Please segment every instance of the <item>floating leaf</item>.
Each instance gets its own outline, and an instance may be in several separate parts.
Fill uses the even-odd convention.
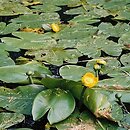
[[[70,80],[61,79],[51,78],[43,78],[41,82],[42,82],[42,83],[45,87],[50,89],[59,88],[63,89],[69,91],[67,90],[71,91],[71,92],[76,98],[80,99],[80,97],[82,90],[83,86],[82,86],[81,82],[77,82]]]
[[[87,88],[85,91],[83,98],[83,101],[82,101],[87,108],[92,111],[92,112],[96,117],[100,117],[106,118],[110,120],[119,121],[123,117],[123,113],[121,107],[116,103],[117,99],[115,98],[115,94],[118,93],[118,90],[114,89],[116,90],[111,91],[108,89],[104,88],[95,88],[91,89]],[[75,97],[78,99],[80,99],[81,93],[83,89],[83,87],[81,83],[80,82],[68,81],[70,80],[53,79],[45,78],[47,79],[43,79],[42,82],[46,87],[51,89],[52,88],[56,88],[58,87],[62,89],[69,90],[73,95]],[[130,95],[129,91],[125,92],[126,91],[122,91],[123,95],[122,101],[127,102],[129,102],[126,97],[128,97],[128,95]]]
[[[18,49],[38,49],[44,47],[49,47],[47,46],[51,47],[49,46],[57,44],[56,43],[56,41],[50,37],[44,37],[44,34],[40,34],[29,32],[17,32],[13,33],[15,35],[13,36],[19,37],[19,39],[17,38],[13,38],[5,37],[1,39],[5,44],[6,42],[6,46],[11,46],[11,50],[12,50],[13,47],[15,51],[16,47]],[[10,48],[6,48],[9,50]]]
[[[127,89],[125,88],[129,89],[130,87],[129,83],[130,85],[130,72],[129,74],[130,70],[130,66],[125,66],[127,67],[117,68],[119,67],[114,67],[107,69],[106,68],[106,72],[109,76],[113,77],[112,78],[101,80],[99,83],[99,85],[109,87],[109,86],[114,88],[121,89]]]
[[[130,12],[129,12],[129,5],[125,6],[126,8],[124,8],[124,9],[119,11],[118,16],[114,18],[118,20],[126,20],[127,19],[127,20],[130,20],[130,16],[129,16],[130,15]],[[128,7],[127,7],[128,6]]]
[[[60,10],[61,8],[53,4],[50,4],[49,1],[46,1],[42,4],[44,5],[41,5],[33,6],[33,11],[41,12],[52,13],[53,13]],[[51,1],[50,0],[50,2],[51,2]],[[54,2],[54,1],[53,0],[53,2]]]
[[[112,41],[106,40],[106,37],[101,35],[100,36],[96,36],[92,38],[91,37],[87,37],[86,42],[84,40],[84,43],[80,44],[82,43],[78,43],[76,47],[77,49],[85,55],[89,55],[87,56],[95,58],[100,57],[101,53],[101,51],[103,51],[108,54],[111,55],[115,56],[119,56],[121,54],[122,50],[122,45],[120,45]]]
[[[6,55],[7,56],[3,55],[0,54],[1,55],[0,58],[0,66],[4,66],[13,65],[15,64],[13,60],[9,57]],[[0,51],[0,53],[1,53],[1,52]]]
[[[81,14],[83,17],[84,13],[87,19],[88,18],[94,19],[95,17],[95,19],[99,18],[100,17],[98,16],[103,17],[109,16],[109,12],[101,7],[103,6],[98,4],[96,4],[96,0],[94,4],[93,2],[93,4],[88,2],[89,1],[86,2],[86,0],[85,1],[84,3],[81,3],[82,6],[77,6],[77,8],[73,8],[66,11],[66,14],[71,14],[69,15],[76,14]],[[102,1],[102,3],[98,2],[101,4],[103,3]]]
[[[120,61],[121,59],[122,64],[126,66],[130,66],[130,62],[129,57],[130,59],[130,53],[122,55]]]
[[[86,67],[86,68],[81,66],[71,65],[66,65],[62,67],[61,67],[59,71],[61,76],[65,79],[76,81],[80,81],[82,76],[87,72],[94,72],[94,71]]]
[[[96,19],[94,16],[93,18],[88,16],[88,14],[84,14],[76,16],[71,20],[69,21],[73,23],[74,22],[82,24],[91,24],[95,23],[100,22],[99,18],[98,20],[96,16]],[[76,11],[77,13],[77,10]]]
[[[51,75],[51,73],[45,66],[41,66],[39,63],[35,62],[29,62],[29,63],[22,65],[18,65],[6,66],[0,67],[0,80],[5,81],[3,82],[14,83],[23,82],[28,80],[28,77],[26,73],[29,71],[32,71],[34,74],[32,77],[34,76],[35,77],[35,72],[40,73],[38,74],[42,76],[40,77],[42,77],[46,75]]]
[[[44,49],[38,50],[31,50],[27,52],[26,51],[26,55],[36,56],[35,57],[35,59],[39,61],[45,61],[51,64],[56,65],[62,65],[64,61],[66,62],[73,63],[77,63],[78,61],[78,57],[82,55],[76,50],[78,49],[66,49],[66,50],[60,47],[49,47]]]
[[[20,24],[21,27],[25,27],[38,28],[42,27],[42,24],[49,24],[53,22],[51,21],[55,22],[59,21],[59,15],[56,13],[44,13],[39,15],[37,14],[28,14],[22,15],[17,18],[11,19],[11,22],[15,24]]]
[[[29,85],[27,86],[20,86],[15,89],[11,89],[3,87],[0,87],[0,107],[4,108],[8,110],[16,112],[25,114],[29,115],[31,114],[32,104],[35,97],[38,93],[45,89],[44,86],[39,86],[33,85],[29,86]]]
[[[119,37],[123,34],[129,31],[130,29],[129,25],[124,23],[125,24],[119,23],[114,26],[110,23],[101,23],[98,27],[101,33],[102,31],[103,33],[109,35],[107,36],[112,36]]]
[[[5,44],[0,43],[0,68],[2,66],[15,65],[14,61],[9,57],[9,54],[6,50],[6,46],[3,45]]]
[[[9,23],[11,24],[6,25],[6,23],[2,22],[0,22],[0,35],[10,34],[10,33],[14,32],[20,28],[20,25],[13,23]]]
[[[25,119],[24,115],[17,113],[6,113],[2,112],[4,113],[0,113],[0,129],[5,128],[11,127],[12,126],[21,122]]]
[[[96,117],[104,117],[110,120],[119,121],[123,118],[123,112],[119,105],[115,102],[113,103],[112,99],[111,101],[109,101],[109,97],[108,97],[105,95],[96,90],[91,89],[87,89],[84,94],[84,101],[83,101],[86,106],[94,113],[95,116],[96,114]],[[116,108],[115,106],[116,103]]]
[[[119,40],[119,44],[125,45],[124,46],[125,48],[129,50],[130,48],[130,42],[129,44],[130,39],[129,34],[130,36],[130,31],[128,31],[128,32],[123,34],[120,38]]]
[[[16,15],[23,14],[32,13],[32,11],[31,10],[20,3],[16,1],[4,0],[5,1],[0,1],[0,16],[5,16]]]
[[[89,129],[94,130],[100,130],[104,128],[105,129],[118,130],[118,128],[119,128],[117,124],[110,122],[107,120],[103,120],[97,119],[87,110],[86,110],[81,113],[77,110],[75,110],[73,114],[73,115],[70,116],[70,117],[63,121],[59,123],[57,123],[53,125],[52,126],[52,127],[56,127],[59,130],[72,130],[76,129],[75,130],[84,129],[91,130]]]
[[[56,89],[50,89],[43,91],[37,95],[34,101],[32,111],[33,118],[34,120],[38,120],[40,118],[44,115],[45,115],[46,112],[49,111],[47,117],[50,123],[51,124],[56,123],[65,119],[74,111],[75,105],[75,101],[73,97],[69,92],[62,90],[58,88]]]
[[[129,129],[130,127],[130,114],[125,114],[124,118],[121,120],[121,124],[127,129]]]

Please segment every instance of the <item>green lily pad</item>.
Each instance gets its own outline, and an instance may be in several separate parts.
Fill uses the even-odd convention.
[[[71,20],[68,22],[72,23],[70,22],[74,23],[72,22],[76,23],[75,22],[77,23],[84,24],[90,24],[98,22],[100,22],[99,18],[98,20],[97,17],[93,16],[93,18],[88,16],[88,14],[82,14],[77,16],[76,16]],[[77,9],[76,12],[74,13],[77,13]]]
[[[108,1],[103,4],[103,8],[109,12],[111,16],[112,15],[115,16],[116,14],[117,16],[120,10],[124,10],[125,9],[128,2],[127,0],[125,2],[121,0],[117,1],[118,0],[111,0],[113,1]]]
[[[48,110],[49,112],[47,117],[50,123],[51,124],[56,123],[65,119],[74,111],[75,105],[75,101],[73,97],[68,91],[62,90],[58,88],[54,89],[50,89],[43,91],[37,95],[34,101],[32,111],[33,119],[36,120],[40,119],[41,117],[45,115]]]
[[[130,127],[130,114],[128,113],[129,114],[125,114],[125,115],[121,122],[122,125],[126,127],[125,128],[129,129]]]
[[[0,113],[0,129],[7,128],[19,123],[21,123],[25,118],[26,117],[22,114],[16,113],[6,113],[2,112],[4,113]]]
[[[5,48],[7,47],[3,44],[1,42],[0,44],[0,67],[3,66],[15,65],[14,61],[9,57],[9,53],[7,52]]]
[[[43,66],[40,64],[36,62],[29,62],[29,63],[22,65],[18,65],[4,66],[0,67],[0,80],[1,80],[8,83],[14,83],[23,82],[28,80],[28,75],[26,73],[30,71],[32,71],[32,73],[35,73],[31,76],[34,77],[35,77],[35,74],[36,72],[40,74],[38,75],[42,75],[40,76],[42,77],[46,75],[51,75],[51,72],[44,66]]]
[[[50,64],[56,65],[59,66],[57,65],[62,65],[64,61],[66,62],[73,63],[77,63],[78,61],[78,57],[81,56],[81,53],[78,52],[77,49],[68,49],[64,50],[66,49],[59,47],[48,47],[48,48],[37,50],[31,50],[27,52],[26,51],[26,55],[33,56],[35,56],[35,59],[39,61],[45,61]]]
[[[29,86],[29,85],[27,86],[20,86],[15,89],[11,89],[3,87],[0,87],[0,107],[4,108],[8,110],[16,112],[25,114],[30,115],[31,115],[32,104],[35,97],[38,93],[45,89],[44,86],[39,86],[33,85]]]
[[[52,13],[53,13],[60,10],[61,8],[55,5],[53,4],[55,3],[51,4],[50,5],[49,1],[46,1],[42,4],[44,5],[31,6],[33,7],[33,11],[41,12]],[[51,2],[52,1],[50,1],[50,2]],[[53,0],[53,2],[54,2],[54,1]]]
[[[20,28],[20,25],[13,23],[9,23],[11,24],[6,25],[6,23],[2,22],[0,22],[0,35],[10,34],[10,33],[14,32]]]
[[[129,74],[130,70],[130,66],[126,66],[121,68],[122,67],[115,67],[117,66],[113,67],[115,66],[111,67],[107,69],[106,68],[106,73],[105,71],[103,71],[111,77],[111,78],[106,79],[102,80],[99,82],[99,86],[103,86],[115,88],[120,89],[127,89],[125,88],[129,89],[130,87],[130,72]]]
[[[101,51],[103,51],[109,55],[115,56],[119,56],[120,55],[122,51],[122,47],[124,47],[120,44],[118,44],[112,41],[108,40],[107,41],[107,37],[103,35],[98,35],[100,36],[96,36],[92,38],[93,37],[87,37],[86,42],[84,40],[84,43],[78,43],[76,47],[77,49],[85,55],[89,55],[87,56],[94,58],[100,57],[101,53]]]
[[[129,31],[130,29],[129,25],[125,23],[124,24],[120,23],[116,24],[118,25],[113,26],[112,24],[108,23],[102,23],[98,26],[99,30],[100,31],[109,36],[113,36],[118,37],[123,36],[121,35]]]
[[[42,24],[49,24],[60,21],[59,16],[58,14],[53,12],[54,13],[44,13],[39,15],[37,14],[28,14],[22,15],[17,18],[11,19],[11,21],[12,23],[18,25],[16,26],[20,25],[22,29],[23,28],[25,27],[36,28],[41,28],[42,26]]]
[[[73,114],[73,115],[70,116],[70,117],[63,121],[55,124],[50,127],[55,127],[59,130],[67,130],[80,129],[99,130],[103,129],[106,130],[104,129],[118,130],[119,126],[118,128],[118,125],[114,123],[107,120],[95,119],[97,118],[93,116],[95,115],[93,115],[87,110],[86,110],[81,113],[77,110],[75,110]]]
[[[97,117],[104,118],[106,118],[110,120],[116,121],[120,121],[123,116],[123,112],[120,106],[116,103],[117,99],[115,97],[116,93],[118,93],[118,90],[109,91],[111,90],[104,88],[97,88],[99,87],[91,89],[87,88],[86,89],[84,93],[83,99],[82,101],[87,108]],[[42,80],[43,85],[50,89],[59,87],[60,88],[65,90],[69,90],[72,94],[73,96],[79,100],[80,100],[81,94],[84,86],[82,86],[81,82],[74,82],[74,81],[59,79],[47,78]],[[124,94],[122,91],[122,95],[123,95],[121,100],[125,102],[129,102],[128,98],[127,98],[129,95],[129,91],[125,92],[124,90]]]
[[[43,78],[41,82],[42,82],[42,83],[45,87],[50,89],[59,88],[63,89],[69,91],[67,90],[71,91],[72,95],[78,99],[80,99],[80,97],[82,90],[83,86],[82,86],[81,82],[77,82],[70,80],[60,79],[45,77],[47,78]]]
[[[129,57],[130,59],[130,53],[122,55],[120,59],[123,65],[128,66],[130,66],[130,62]]]
[[[17,38],[13,38],[5,37],[1,39],[2,41],[3,42],[4,42],[6,46],[10,46],[10,48],[7,48],[7,49],[9,52],[11,47],[11,52],[14,48],[14,52],[17,49],[39,49],[43,47],[47,47],[46,48],[56,44],[56,41],[50,37],[44,37],[44,34],[40,34],[29,32],[16,32],[12,34],[16,37],[19,37]]]
[[[94,70],[90,69],[86,67],[86,68],[81,66],[71,65],[64,65],[66,66],[62,66],[59,71],[61,76],[65,79],[76,81],[80,81],[83,75],[88,72],[93,72],[94,74]]]
[[[23,14],[32,13],[32,11],[28,8],[23,5],[19,2],[15,1],[5,0],[4,1],[0,1],[0,16],[9,16]]]

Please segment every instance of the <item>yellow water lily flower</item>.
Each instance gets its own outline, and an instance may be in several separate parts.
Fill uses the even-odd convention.
[[[54,23],[50,25],[52,26],[51,27],[54,32],[59,32],[60,30],[60,28],[58,24]]]
[[[87,88],[92,88],[93,87],[97,84],[99,80],[98,77],[97,77],[92,73],[88,72],[84,75],[83,76],[81,80],[84,86],[89,87]]]

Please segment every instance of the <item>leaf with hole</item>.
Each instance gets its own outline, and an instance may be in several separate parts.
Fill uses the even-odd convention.
[[[59,122],[65,119],[74,111],[75,105],[75,101],[73,97],[70,92],[57,88],[55,89],[49,89],[45,90],[38,94],[34,100],[33,105],[32,111],[33,119],[36,120],[40,119],[43,116],[48,112],[48,113],[47,117],[50,123],[51,124]]]

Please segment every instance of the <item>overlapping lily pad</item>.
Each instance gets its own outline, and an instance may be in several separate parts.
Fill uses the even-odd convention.
[[[34,99],[36,95],[40,92],[45,89],[44,86],[39,86],[35,85],[29,86],[30,85],[26,86],[20,86],[15,89],[11,89],[3,87],[0,87],[0,107],[2,107],[10,111],[14,111],[15,112],[24,114],[31,115],[32,105]]]
[[[14,32],[20,28],[20,25],[19,25],[12,23],[11,23],[6,26],[6,23],[2,22],[0,24],[0,35],[10,34],[10,33]]]
[[[32,11],[28,8],[24,6],[20,3],[16,1],[3,0],[5,1],[0,1],[0,16],[5,16],[16,15],[23,14],[32,13]]]
[[[96,88],[92,89],[86,88],[83,98],[83,101],[84,105],[88,107],[88,109],[92,111],[95,115],[96,116],[102,118],[100,117],[104,117],[110,120],[119,121],[123,118],[123,112],[119,104],[117,104],[117,100],[118,101],[115,96],[118,92],[118,89],[113,91],[111,91],[108,89],[103,89],[103,85],[102,88]],[[69,80],[60,80],[45,78],[47,79],[43,79],[42,82],[44,85],[50,89],[53,88],[61,88],[67,90],[69,90],[73,95],[75,97],[79,100],[82,92],[83,87],[81,83],[80,82],[76,82]],[[126,101],[126,94],[128,98],[129,95],[130,97],[130,92],[128,91],[122,91],[119,93],[122,93],[122,102],[129,102],[128,101],[128,100]],[[52,81],[53,84],[49,83]]]
[[[0,14],[1,18],[0,27],[0,75],[1,85],[0,90],[0,106],[4,111],[8,111],[22,113],[20,122],[24,119],[22,114],[33,115],[34,120],[38,120],[48,112],[47,118],[51,124],[61,122],[51,126],[60,130],[66,128],[70,127],[69,123],[71,123],[72,129],[82,129],[82,126],[94,130],[99,129],[122,130],[130,128],[129,117],[129,108],[127,111],[130,101],[130,63],[129,59],[130,55],[130,37],[129,39],[130,31],[129,25],[130,15],[130,0],[48,0],[0,0]],[[84,87],[81,82],[81,77],[87,72],[95,73],[98,71],[99,81],[97,85],[92,89],[86,88],[83,93],[83,89]],[[73,112],[76,105],[74,99],[75,97],[77,102],[76,109],[78,106],[78,101],[84,104],[83,110],[89,109],[95,116],[90,115],[88,110],[86,113]],[[1,112],[1,121],[5,123],[9,119],[5,119],[7,114],[13,116],[17,113],[5,113]],[[61,30],[57,33],[50,29],[52,23],[58,24]],[[37,32],[21,32],[25,29],[36,29],[38,28],[42,29],[42,34],[38,34]],[[8,123],[1,129],[5,129],[15,124],[19,123],[19,121],[10,120],[12,124]],[[15,55],[23,51],[26,53],[11,59],[11,53]],[[104,65],[97,63],[97,59],[102,59],[107,63]],[[97,71],[94,67],[96,63],[102,68]],[[44,25],[48,26],[49,30],[44,29]],[[107,121],[98,119],[99,118],[103,118],[108,119]],[[114,124],[108,121],[109,120],[119,123]],[[19,60],[24,60],[20,64]],[[57,76],[60,78],[52,78]],[[42,84],[45,86],[39,85],[37,84]],[[29,84],[26,87],[25,84]]]
[[[22,28],[27,27],[36,28],[40,27],[41,29],[43,23],[44,24],[49,24],[53,22],[51,21],[55,22],[59,22],[60,21],[58,13],[52,12],[54,13],[43,13],[39,15],[37,14],[28,14],[22,15],[17,18],[12,19],[11,21],[12,23],[18,25],[16,26],[20,25],[21,27]]]
[[[48,112],[48,116],[47,117],[50,123],[51,124],[56,123],[65,119],[74,111],[75,105],[75,101],[73,97],[69,92],[62,90],[58,88],[56,89],[50,89],[43,91],[37,95],[34,101],[32,111],[33,119],[36,120],[40,119],[41,117],[45,115],[46,112]]]
[[[28,76],[27,74],[30,70],[33,74],[32,77],[34,76],[35,78],[35,73],[36,73],[40,74],[37,76],[44,77],[46,75],[51,75],[51,73],[45,66],[41,66],[39,63],[35,62],[32,62],[28,63],[24,65],[20,65],[4,66],[0,67],[0,80],[8,83],[16,83],[23,82],[28,80]]]

